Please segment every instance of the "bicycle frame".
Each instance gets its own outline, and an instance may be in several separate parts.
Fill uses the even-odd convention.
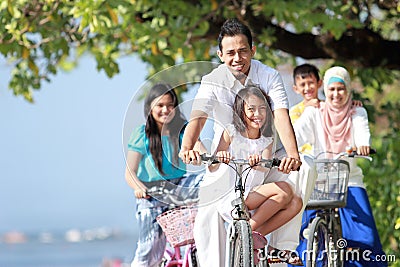
[[[228,229],[227,244],[226,262],[228,262],[229,266],[254,267],[254,251],[252,234],[252,230],[249,221],[250,217],[245,204],[244,195],[245,190],[243,183],[243,176],[246,170],[248,170],[254,166],[243,167],[248,164],[248,160],[240,159],[234,159],[236,160],[231,160],[232,164],[228,164],[236,172],[235,187],[236,198],[231,202],[234,209],[232,211],[231,215],[233,220]],[[280,164],[280,160],[279,159],[263,160],[258,164],[267,168],[271,168]],[[214,156],[201,155],[202,161],[209,164],[216,163],[220,163]],[[265,259],[262,264],[268,265],[268,261]]]
[[[254,266],[253,246],[252,231],[249,222],[250,217],[246,208],[244,197],[243,172],[249,168],[243,169],[244,165],[248,163],[243,161],[244,162],[233,161],[236,167],[236,171],[235,188],[236,198],[231,202],[234,209],[231,213],[233,221],[229,228],[229,233],[227,241],[227,246],[229,250],[227,254],[227,259],[229,263],[229,266],[235,266],[237,261],[242,261],[242,264],[248,264],[243,261],[247,261],[249,265],[247,266]],[[243,250],[238,252],[244,252],[244,255],[239,255],[237,252],[237,239],[240,234],[243,241],[241,245]],[[248,255],[246,254],[248,251]]]
[[[233,205],[235,212],[236,210],[237,217],[234,217],[233,213],[231,215],[234,220],[244,220],[249,221],[250,217],[245,205],[244,194],[245,189],[244,188],[242,174],[243,176],[244,171],[248,169],[243,170],[243,166],[249,163],[243,163],[245,162],[238,163],[236,160],[235,163],[237,168],[236,171],[235,187],[236,199],[232,201],[232,207]]]

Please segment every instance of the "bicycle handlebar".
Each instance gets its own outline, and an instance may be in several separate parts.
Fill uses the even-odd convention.
[[[358,151],[350,147],[350,148],[346,150],[346,152],[339,153],[336,158],[346,157],[357,158],[364,158],[370,160],[368,161],[372,161],[372,158],[370,156],[366,156],[360,155],[356,152]],[[368,154],[375,154],[377,153],[376,149],[372,148],[370,148],[370,153]]]
[[[273,158],[271,159],[261,159],[261,161],[260,162],[256,164],[256,166],[260,166],[268,168],[277,167],[281,164],[281,160],[277,158]],[[223,162],[219,161],[217,156],[208,154],[201,154],[200,157],[202,162],[205,163],[212,164],[217,163],[221,163]],[[249,164],[247,159],[231,159],[230,161],[234,163],[234,164],[241,165]]]

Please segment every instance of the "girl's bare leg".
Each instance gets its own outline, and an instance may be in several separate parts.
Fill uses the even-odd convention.
[[[289,204],[286,209],[283,209],[274,214],[270,219],[266,221],[260,226],[256,228],[251,228],[264,235],[266,235],[277,229],[289,221],[300,212],[301,209],[303,204],[301,197],[295,195],[292,200]],[[250,222],[251,224],[251,219]]]
[[[255,213],[250,220],[250,222],[252,229],[256,229],[263,225],[266,221],[270,220],[273,216],[282,210],[286,209],[291,202],[293,197],[293,191],[291,187],[288,183],[284,182],[276,182],[262,185],[256,188],[250,193],[246,199],[246,206],[251,210],[257,209]]]

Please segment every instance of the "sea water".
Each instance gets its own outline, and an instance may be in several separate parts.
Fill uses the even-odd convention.
[[[102,239],[73,241],[75,242],[68,241],[63,238],[53,238],[44,242],[37,239],[28,239],[26,242],[13,244],[11,243],[0,242],[0,267],[107,267],[128,266],[133,257],[136,246],[137,238],[135,234],[119,234]]]

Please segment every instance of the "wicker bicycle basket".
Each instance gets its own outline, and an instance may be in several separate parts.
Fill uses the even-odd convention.
[[[163,230],[169,243],[174,247],[186,245],[194,243],[193,230],[195,218],[197,214],[197,208],[192,206],[183,206],[165,212],[160,215],[156,218],[158,222]]]
[[[318,209],[342,207],[346,206],[347,196],[347,189],[349,178],[349,164],[347,161],[338,159],[318,159],[314,161],[317,172],[317,177],[314,188],[308,203],[307,204],[307,209]]]

